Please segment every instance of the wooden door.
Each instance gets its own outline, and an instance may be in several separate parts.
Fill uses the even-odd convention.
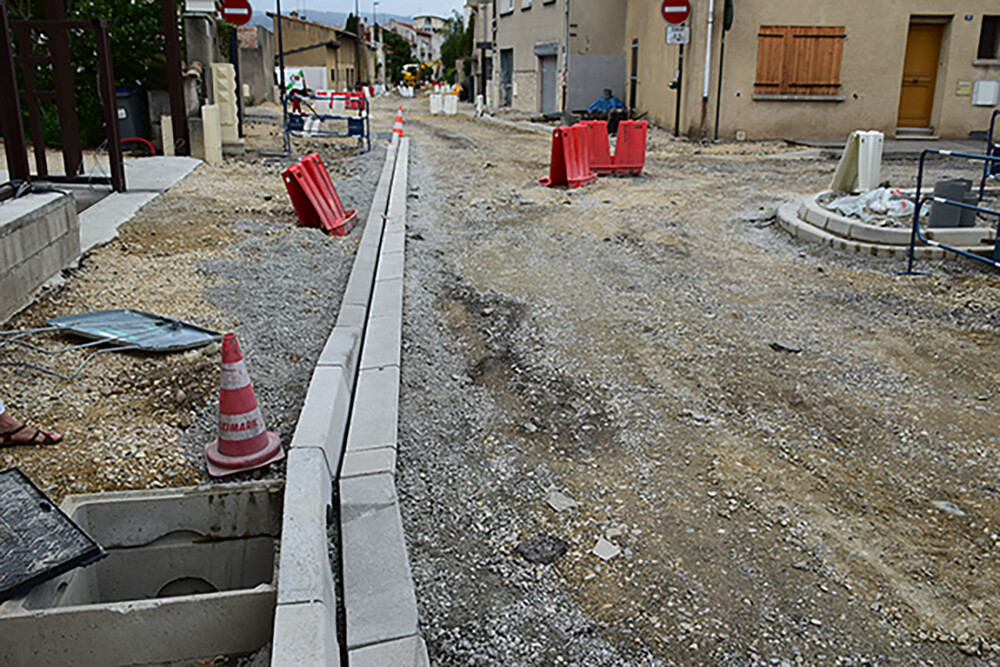
[[[929,128],[934,98],[942,35],[944,26],[939,24],[910,24],[904,62],[904,70],[898,116],[898,127]]]

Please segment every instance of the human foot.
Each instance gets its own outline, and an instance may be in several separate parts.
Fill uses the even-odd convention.
[[[30,427],[16,420],[10,413],[6,411],[0,415],[0,447],[15,445],[46,445],[55,444],[63,440],[62,436],[57,432]]]

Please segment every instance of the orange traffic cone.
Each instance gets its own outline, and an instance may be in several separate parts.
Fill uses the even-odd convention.
[[[393,134],[397,134],[401,139],[404,135],[403,133],[402,118],[402,108],[401,104],[398,108],[398,112],[395,121],[393,129]]]
[[[209,474],[215,478],[265,466],[284,457],[278,434],[266,431],[263,420],[235,334],[228,333],[223,337],[219,415],[219,437],[204,448]]]

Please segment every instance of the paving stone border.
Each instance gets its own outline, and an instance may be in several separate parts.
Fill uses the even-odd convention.
[[[817,201],[830,192],[822,192],[779,206],[777,213],[778,225],[794,236],[823,244],[839,250],[851,251],[879,257],[904,258],[908,257],[911,229],[907,228],[883,228],[861,222],[828,210]],[[924,235],[931,240],[971,252],[988,256],[992,254],[996,236],[994,230],[982,228],[923,229]],[[960,257],[943,249],[919,243],[914,251],[916,259],[955,259]]]
[[[271,665],[340,665],[343,654],[338,640],[336,590],[327,554],[328,527],[339,509],[344,603],[348,664],[370,665],[428,666],[426,646],[419,634],[416,601],[394,480],[396,457],[404,257],[409,140],[392,138],[335,326],[318,361],[290,447],[285,490],[284,518],[278,569],[278,596]],[[335,507],[334,482],[339,492],[339,508]]]

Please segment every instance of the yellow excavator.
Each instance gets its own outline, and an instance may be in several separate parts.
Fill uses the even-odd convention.
[[[427,72],[431,72],[429,76],[430,80],[438,80],[441,75],[441,61],[439,59],[431,61],[427,61],[423,63],[412,63],[404,65],[402,73],[404,85],[416,88],[419,87],[420,83],[424,78]]]

